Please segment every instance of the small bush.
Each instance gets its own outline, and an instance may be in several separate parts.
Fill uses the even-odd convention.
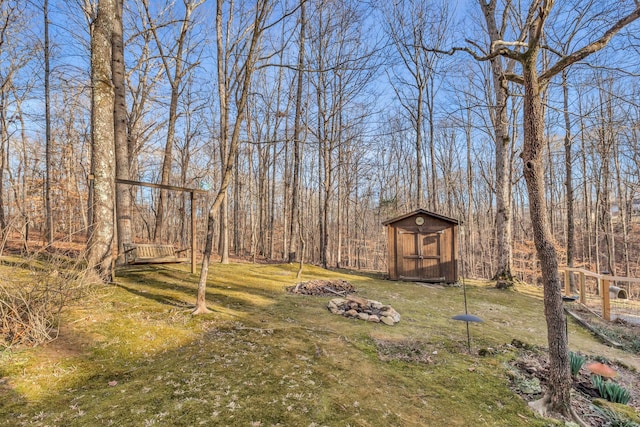
[[[579,354],[577,353],[571,352],[569,353],[570,359],[571,375],[575,378],[578,374],[585,361],[585,358]]]
[[[594,386],[598,391],[601,397],[611,402],[625,404],[629,402],[631,396],[629,391],[624,387],[614,382],[605,380],[600,375],[593,375],[591,379]]]
[[[0,275],[0,349],[7,348],[17,345],[36,346],[52,340],[56,338],[59,317],[62,310],[70,301],[80,297],[85,286],[84,275],[83,271],[68,265],[68,261],[64,263],[52,261],[42,263],[31,259],[31,263],[20,266],[15,266],[3,271]]]

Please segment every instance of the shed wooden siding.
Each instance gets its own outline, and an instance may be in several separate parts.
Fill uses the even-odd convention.
[[[386,222],[388,233],[388,245],[389,255],[388,259],[389,271],[389,278],[393,280],[426,281],[454,283],[458,280],[457,252],[458,224],[457,220],[445,217],[423,210],[419,210]],[[417,217],[424,217],[424,223],[419,225],[415,222]]]

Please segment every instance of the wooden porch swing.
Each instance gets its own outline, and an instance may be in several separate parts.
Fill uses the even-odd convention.
[[[190,193],[191,229],[191,247],[183,249],[176,250],[173,245],[144,243],[134,243],[128,242],[123,244],[124,250],[125,263],[130,264],[150,264],[179,263],[186,262],[190,259],[179,255],[190,250],[191,271],[192,275],[196,273],[196,255],[197,251],[196,222],[195,194],[206,194],[208,191],[197,189],[159,184],[136,181],[115,178],[116,184],[120,184],[153,188],[184,192]]]

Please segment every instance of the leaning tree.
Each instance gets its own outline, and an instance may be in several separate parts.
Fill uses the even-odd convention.
[[[571,415],[570,399],[571,381],[567,338],[563,308],[561,281],[558,272],[558,257],[547,214],[545,194],[543,150],[545,146],[545,119],[543,105],[544,92],[552,79],[572,65],[603,49],[617,33],[640,17],[640,1],[634,0],[634,9],[626,14],[620,11],[626,2],[616,3],[620,17],[600,35],[593,38],[587,44],[571,53],[564,54],[547,46],[544,34],[545,25],[550,21],[554,0],[534,0],[529,6],[527,15],[521,20],[523,37],[518,40],[493,40],[487,54],[483,55],[469,47],[456,47],[445,53],[452,54],[458,51],[465,51],[479,61],[489,61],[493,58],[500,56],[516,61],[519,65],[518,73],[504,72],[500,78],[522,85],[524,89],[523,132],[523,143],[521,156],[523,163],[523,172],[527,187],[530,214],[536,250],[540,265],[544,289],[544,309],[546,321],[550,363],[549,370],[549,388],[544,397],[533,406],[543,412],[548,410],[565,415]],[[546,49],[559,58],[553,63],[543,58],[542,52]]]

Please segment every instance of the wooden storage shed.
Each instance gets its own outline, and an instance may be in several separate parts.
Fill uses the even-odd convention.
[[[388,257],[389,279],[398,280],[455,283],[458,279],[457,254],[458,220],[421,209],[389,220],[383,223],[388,229]]]

